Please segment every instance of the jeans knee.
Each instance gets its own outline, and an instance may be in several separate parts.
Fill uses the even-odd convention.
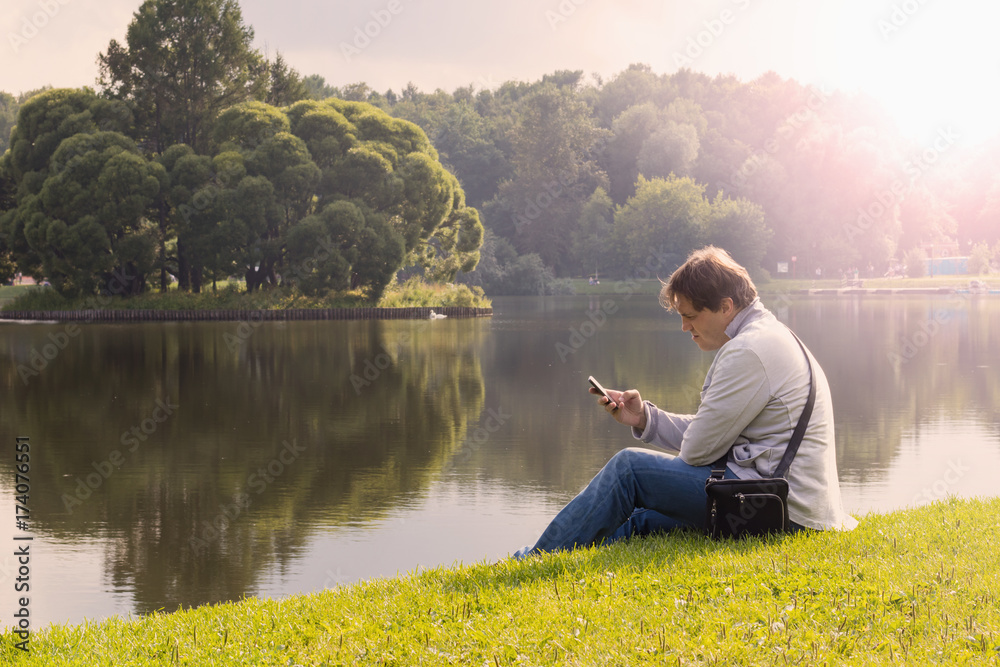
[[[609,461],[608,466],[613,468],[618,472],[631,469],[632,465],[640,455],[646,452],[641,448],[631,447],[618,451]]]

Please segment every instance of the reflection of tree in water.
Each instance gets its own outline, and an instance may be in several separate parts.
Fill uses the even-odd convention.
[[[831,384],[837,416],[838,464],[842,471],[848,470],[862,482],[871,475],[878,476],[894,461],[904,436],[941,417],[960,418],[971,413],[980,415],[979,422],[995,429],[998,416],[994,398],[1000,390],[1000,376],[981,365],[996,366],[998,355],[988,336],[1000,326],[1000,302],[955,295],[935,297],[876,297],[796,302],[792,324],[820,360]]]
[[[39,528],[66,542],[97,536],[107,540],[108,573],[116,589],[134,589],[139,611],[235,599],[251,591],[265,567],[289,568],[312,530],[330,525],[372,521],[426,488],[460,444],[484,407],[484,387],[477,353],[483,321],[442,322],[303,322],[263,325],[239,346],[226,345],[236,323],[214,324],[85,328],[79,349],[69,349],[25,390],[16,374],[2,378],[27,419],[16,427],[47,442],[35,473],[48,477],[37,486],[54,492],[38,501]],[[75,480],[85,477],[116,448],[126,461],[88,498],[68,512],[59,496],[74,493]],[[159,397],[181,406],[133,453],[120,443],[120,434],[149,416]],[[48,334],[35,332],[8,346],[11,357],[36,344]],[[368,385],[358,386],[351,376],[364,378],[365,362],[376,360],[381,369]],[[287,442],[305,448],[295,459]]]

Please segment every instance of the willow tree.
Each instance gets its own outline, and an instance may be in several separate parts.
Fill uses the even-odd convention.
[[[258,102],[247,102],[225,111],[217,121],[213,138],[220,156],[225,155],[245,169],[243,177],[229,180],[217,200],[233,202],[224,213],[240,231],[240,264],[250,290],[288,280],[312,295],[335,289],[360,288],[376,299],[403,265],[419,262],[437,279],[451,280],[458,270],[472,270],[478,261],[483,230],[476,210],[466,206],[458,180],[444,168],[424,132],[415,125],[389,116],[370,104],[331,99],[324,102],[304,101],[283,110]],[[249,184],[257,205],[250,212],[233,194]]]
[[[160,191],[164,170],[144,159],[133,141],[120,131],[128,127],[129,114],[117,103],[97,98],[91,90],[49,90],[27,101],[19,111],[18,122],[11,136],[11,149],[4,156],[0,167],[5,179],[17,186],[9,208],[0,219],[0,226],[13,257],[22,273],[48,278],[56,289],[67,295],[91,294],[101,287],[117,293],[133,294],[142,291],[155,262],[156,237],[146,218]]]

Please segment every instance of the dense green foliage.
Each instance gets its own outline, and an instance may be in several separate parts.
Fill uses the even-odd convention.
[[[797,275],[832,275],[859,266],[863,278],[883,274],[911,249],[958,242],[962,255],[977,241],[994,248],[1000,237],[1000,151],[996,142],[971,147],[946,124],[924,146],[902,137],[882,111],[867,97],[815,89],[769,73],[747,83],[730,76],[711,77],[685,69],[671,74],[656,74],[645,65],[634,65],[607,81],[584,81],[581,72],[557,72],[536,82],[507,82],[492,90],[461,89],[423,94],[411,86],[398,95],[352,86],[352,93],[423,127],[447,164],[464,184],[471,204],[483,212],[483,224],[520,254],[536,253],[556,276],[630,275],[635,268],[639,234],[630,242],[615,226],[620,216],[635,219],[634,207],[652,196],[648,192],[633,200],[641,183],[682,182],[698,187],[713,210],[694,216],[681,209],[663,209],[650,221],[665,238],[674,227],[687,230],[670,251],[683,258],[694,244],[720,243],[750,267],[775,271],[777,263],[796,259]]]
[[[203,283],[239,275],[249,292],[283,285],[320,301],[330,292],[358,290],[375,303],[403,265],[418,265],[433,281],[451,282],[459,271],[471,272],[478,262],[483,230],[477,211],[466,205],[464,192],[420,128],[362,101],[307,100],[310,89],[280,55],[271,63],[250,47],[254,31],[243,24],[239,6],[232,0],[146,0],[135,15],[123,45],[113,40],[100,58],[103,91],[100,96],[89,89],[45,91],[17,105],[17,121],[0,164],[0,275],[6,281],[15,270],[50,282],[62,296],[143,294],[158,271],[160,292],[166,292],[171,275],[183,291],[201,292]],[[9,95],[0,99],[0,121],[7,123],[16,102]]]
[[[119,248],[113,229],[93,275],[106,288],[109,266],[158,271],[161,291],[172,275],[183,289],[199,292],[203,282],[238,273],[251,289],[274,286],[286,276],[309,294],[347,283],[377,291],[400,267],[415,266],[433,280],[482,285],[490,293],[549,293],[558,277],[630,276],[653,251],[670,258],[663,273],[705,242],[722,245],[756,274],[789,264],[798,275],[836,276],[855,267],[867,279],[902,265],[905,253],[945,248],[964,256],[983,243],[975,265],[988,271],[1000,244],[1000,143],[970,145],[946,124],[923,144],[903,138],[879,106],[864,96],[817,89],[768,73],[748,82],[686,70],[661,75],[638,63],[610,78],[585,80],[581,71],[558,71],[533,82],[510,81],[490,89],[422,92],[413,85],[380,93],[361,82],[335,87],[316,74],[303,78],[279,55],[271,62],[250,47],[253,35],[233,0],[147,0],[137,12],[123,44],[113,40],[101,56],[101,98],[73,90],[70,107],[31,109],[27,97],[0,96],[0,133],[11,126],[18,111],[26,114],[11,138],[48,135],[27,154],[12,143],[0,183],[0,211],[20,209],[0,250],[0,279],[14,269],[39,275],[55,265],[20,230],[39,209],[25,198],[39,195],[60,142],[77,133],[117,132],[135,143],[121,148],[159,163],[168,172],[146,213],[118,235],[142,237]],[[474,275],[484,226],[498,239],[491,256]],[[311,257],[321,236],[340,249]],[[150,197],[145,190],[130,194],[133,207]],[[148,243],[156,241],[156,258],[149,270]],[[129,289],[143,290],[146,277],[138,274]],[[79,238],[95,238],[96,230],[79,229]],[[90,289],[67,278],[57,284]],[[306,262],[309,275],[294,270]]]
[[[803,534],[778,539],[715,543],[695,534],[677,534],[529,559],[430,571],[278,600],[251,600],[172,613],[48,628],[32,636],[31,654],[19,654],[10,631],[0,637],[0,655],[22,665],[273,664],[554,664],[992,664],[1000,654],[1000,609],[996,597],[1000,582],[994,516],[1000,504],[995,501],[948,501],[895,514],[866,516],[854,532]]]

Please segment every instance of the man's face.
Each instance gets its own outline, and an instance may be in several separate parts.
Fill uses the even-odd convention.
[[[730,339],[724,332],[737,313],[731,298],[723,298],[719,311],[712,311],[708,309],[696,310],[689,300],[685,296],[678,295],[675,300],[675,309],[680,315],[682,319],[682,331],[690,332],[695,343],[704,351],[712,351],[717,350]]]

